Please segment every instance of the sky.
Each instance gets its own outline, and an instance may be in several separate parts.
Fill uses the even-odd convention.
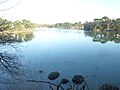
[[[14,5],[20,1],[21,0],[9,0],[11,1],[1,4],[0,3],[0,16],[9,20],[16,20],[29,19],[31,22],[41,24],[52,24],[66,22],[72,22],[70,23],[78,22],[93,21],[93,19],[98,18],[102,18],[103,16],[107,16],[112,19],[120,18],[120,0],[22,0],[22,2],[20,4],[13,8],[6,11],[1,11],[3,9],[8,8]]]

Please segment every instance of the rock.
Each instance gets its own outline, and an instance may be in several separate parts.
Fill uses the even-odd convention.
[[[64,84],[66,84],[70,81],[66,79],[65,79],[61,79],[61,83]]]
[[[39,73],[43,73],[43,70],[40,70]]]
[[[84,80],[83,76],[79,75],[76,75],[72,78],[72,82],[76,84],[81,84]]]
[[[57,79],[60,74],[59,72],[55,71],[56,72],[52,72],[48,75],[48,79],[53,80]]]
[[[119,88],[114,85],[110,84],[102,84],[104,85],[100,86],[99,90],[119,90]]]

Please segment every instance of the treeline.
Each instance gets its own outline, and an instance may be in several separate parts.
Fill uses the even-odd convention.
[[[85,30],[103,30],[101,31],[106,30],[120,30],[120,18],[115,19],[111,19],[106,16],[103,17],[99,19],[98,18],[93,20],[93,22],[87,22],[87,21],[84,23],[79,22],[73,23],[69,23],[67,22],[63,23],[59,23],[51,25],[50,27],[55,28],[60,28],[71,29],[75,29],[82,30],[80,29]]]
[[[59,23],[48,26],[51,28],[57,28],[70,29],[76,29],[80,30],[83,29],[83,24],[80,22],[73,23],[66,22],[62,23]]]
[[[48,28],[50,26],[47,24],[40,24],[34,23],[34,27],[37,28]]]
[[[4,19],[0,18],[0,31],[11,30],[21,30],[30,29],[34,27],[34,24],[32,23],[28,20],[24,19],[21,21],[18,20],[14,21],[13,22],[6,19]]]
[[[92,22],[88,22],[84,23],[84,30],[96,30],[100,31],[101,29],[101,31],[106,30],[120,30],[120,18],[115,19],[111,19],[106,16],[102,17],[104,18],[98,19],[94,19],[94,21]]]

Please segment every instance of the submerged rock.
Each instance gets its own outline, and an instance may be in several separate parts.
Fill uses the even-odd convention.
[[[56,72],[52,72],[48,75],[48,79],[53,80],[57,79],[60,74],[59,72],[55,71]]]
[[[72,78],[72,82],[76,84],[81,84],[84,80],[83,76],[79,75],[76,75]]]
[[[64,84],[66,84],[70,81],[67,79],[61,79],[61,83]]]
[[[100,86],[99,90],[119,90],[119,88],[114,85],[110,84],[102,84],[104,85]]]

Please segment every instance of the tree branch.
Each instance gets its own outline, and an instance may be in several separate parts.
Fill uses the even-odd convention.
[[[3,0],[5,1],[1,1],[0,4],[7,2],[9,0]]]
[[[27,82],[37,82],[38,84],[38,82],[50,84],[54,86],[55,86],[59,87],[63,90],[65,89],[61,86],[55,84],[47,81],[43,81],[33,80],[27,80]]]
[[[19,2],[14,5],[10,7],[5,9],[1,9],[0,11],[5,11],[15,7],[23,1],[21,0]],[[3,4],[5,2],[4,0]],[[7,0],[7,1],[8,1],[9,0]]]

